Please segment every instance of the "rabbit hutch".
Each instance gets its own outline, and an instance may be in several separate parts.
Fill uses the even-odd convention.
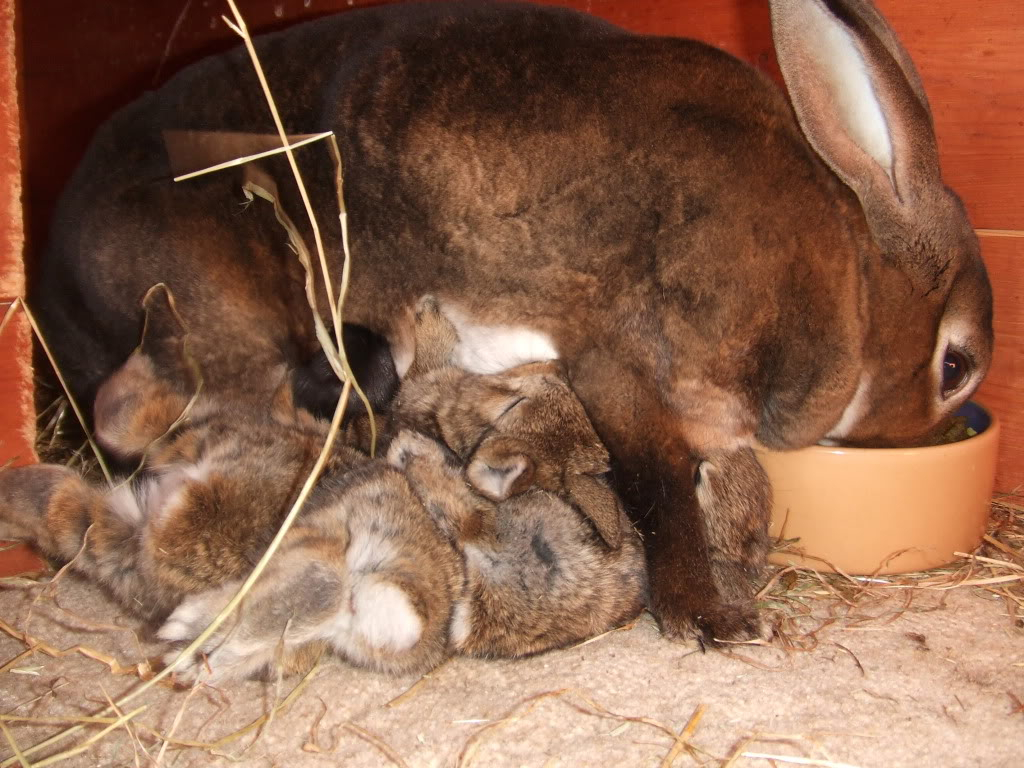
[[[238,38],[221,17],[228,12],[226,0],[116,0],[110,3],[75,0],[0,0],[0,177],[2,208],[0,212],[0,468],[37,463],[38,434],[51,414],[37,415],[36,387],[42,378],[35,368],[48,365],[22,303],[60,193],[83,154],[94,131],[106,117],[144,91],[160,85],[185,65],[238,44]],[[874,0],[914,59],[932,107],[945,182],[962,197],[978,237],[994,294],[995,351],[991,370],[973,399],[988,408],[1001,423],[995,489],[998,494],[1016,494],[1024,484],[1024,191],[1024,4],[1018,0]],[[535,0],[585,11],[635,32],[697,38],[729,51],[781,82],[773,48],[767,0]],[[237,0],[252,33],[281,29],[296,21],[400,0]],[[37,564],[25,547],[0,548],[0,576],[32,570]]]

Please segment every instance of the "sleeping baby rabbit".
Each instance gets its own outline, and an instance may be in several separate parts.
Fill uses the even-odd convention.
[[[229,600],[265,550],[315,462],[328,427],[295,410],[290,404],[290,383],[283,370],[275,407],[261,409],[201,394],[189,402],[196,383],[189,369],[187,343],[167,294],[157,288],[147,296],[147,323],[143,343],[100,390],[95,415],[98,440],[120,458],[141,461],[140,470],[111,490],[96,488],[64,467],[43,465],[0,472],[0,518],[15,525],[17,534],[31,538],[41,550],[105,585],[124,606],[148,619],[165,621],[157,635],[167,641],[189,641],[198,635]],[[273,665],[280,645],[285,667],[301,662],[292,653],[326,646],[353,663],[396,674],[431,667],[447,655],[451,605],[463,588],[461,557],[428,517],[401,472],[343,445],[335,445],[322,477],[276,555],[237,611],[202,648],[214,680],[246,676]],[[201,671],[199,656],[184,666],[186,676]]]
[[[496,505],[481,528],[478,519],[448,513],[445,526],[458,541],[467,563],[467,596],[457,602],[452,629],[453,646],[461,652],[488,656],[518,656],[577,642],[628,621],[642,610],[646,595],[646,577],[641,543],[618,499],[602,475],[608,471],[608,455],[556,363],[527,364],[496,375],[471,374],[447,363],[458,336],[432,300],[426,299],[417,316],[416,355],[407,380],[403,383],[393,415],[400,441],[388,452],[393,464],[406,467],[406,473],[429,510],[458,510],[470,504],[440,503],[430,495],[445,483],[432,479],[424,481],[414,458],[436,450],[434,441],[423,437],[414,442],[408,438],[410,428],[444,443],[465,474],[448,474],[450,497],[483,497]]]

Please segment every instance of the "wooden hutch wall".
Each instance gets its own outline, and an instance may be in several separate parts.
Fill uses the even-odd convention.
[[[98,123],[115,108],[199,56],[235,44],[235,38],[221,20],[222,0],[118,0],[114,2],[83,2],[79,0],[23,0],[14,19],[14,0],[0,0],[0,179],[3,203],[0,219],[0,311],[22,291],[22,213],[17,204],[23,160],[28,264],[43,240],[53,202]],[[877,0],[916,60],[932,103],[947,182],[961,194],[978,229],[995,291],[997,346],[995,364],[979,396],[1003,419],[1003,435],[997,488],[1009,491],[1024,482],[1024,411],[1019,383],[1024,367],[1024,208],[1019,201],[1024,190],[1024,66],[1024,4],[1017,0]],[[544,0],[590,12],[638,32],[698,37],[724,48],[776,75],[765,0]],[[30,461],[32,430],[28,330],[20,315],[0,340],[0,464],[13,455]],[[253,30],[267,30],[297,19],[381,2],[373,0],[242,0],[239,4]],[[20,75],[22,136],[18,153],[18,102],[14,97],[16,56]]]

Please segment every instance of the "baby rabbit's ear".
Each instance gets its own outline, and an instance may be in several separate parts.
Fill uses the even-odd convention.
[[[622,533],[621,522],[623,511],[616,495],[606,483],[594,475],[582,474],[568,474],[566,478],[566,486],[569,496],[569,500],[575,508],[591,521],[598,533],[609,548],[617,550],[622,546]]]
[[[406,376],[414,376],[448,366],[452,355],[459,341],[458,335],[454,325],[443,313],[436,299],[428,295],[420,301],[416,315],[415,348],[413,364]]]
[[[151,287],[143,300],[145,319],[142,342],[123,365],[102,384],[97,393],[93,408],[96,435],[102,445],[123,459],[132,459],[141,455],[152,442],[162,436],[181,415],[198,384],[199,374],[190,364],[185,345],[186,331],[175,308],[170,292],[163,283]]]
[[[501,501],[525,491],[532,485],[535,468],[534,462],[521,448],[517,441],[499,437],[485,440],[473,455],[466,470],[467,481],[482,495],[493,501]]]
[[[305,426],[315,426],[318,422],[317,417],[311,412],[305,408],[300,408],[295,401],[294,381],[292,375],[282,368],[280,372],[272,372],[270,376],[279,375],[280,381],[270,402],[270,415],[279,422],[291,425],[299,424]],[[354,399],[354,394],[350,399]]]
[[[158,283],[149,289],[142,301],[145,317],[141,343],[137,352],[151,359],[156,370],[166,378],[187,379],[189,375],[185,347],[187,330],[176,308],[173,296],[166,284]]]

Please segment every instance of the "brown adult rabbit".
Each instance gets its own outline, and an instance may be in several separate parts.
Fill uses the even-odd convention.
[[[459,332],[458,362],[476,372],[497,372],[521,363],[558,357],[612,458],[616,487],[644,534],[655,612],[668,635],[735,640],[758,631],[755,607],[714,574],[712,530],[731,531],[733,509],[719,508],[723,520],[704,520],[695,496],[692,462],[756,445],[789,450],[826,438],[863,445],[915,444],[966,400],[988,369],[992,345],[991,292],[974,235],[958,198],[942,182],[929,108],[916,70],[889,27],[867,0],[770,0],[778,57],[792,101],[752,68],[701,42],[632,35],[587,16],[554,8],[506,3],[432,3],[369,9],[314,21],[265,38],[257,45],[289,133],[335,130],[346,162],[346,191],[355,261],[347,318],[387,338],[402,374],[413,357],[413,310],[423,295],[435,295]],[[168,179],[163,130],[273,131],[244,51],[201,61],[117,114],[100,130],[63,198],[32,298],[76,390],[89,397],[135,344],[138,299],[153,282],[167,281],[197,329],[194,348],[213,389],[229,389],[258,371],[312,355],[313,336],[302,298],[302,278],[266,205],[236,213],[239,179],[231,172],[176,186]],[[333,208],[334,170],[325,153],[305,148],[300,159],[318,206]],[[322,225],[335,274],[342,250],[337,220],[326,214]],[[283,203],[294,219],[301,207],[289,196]]]

